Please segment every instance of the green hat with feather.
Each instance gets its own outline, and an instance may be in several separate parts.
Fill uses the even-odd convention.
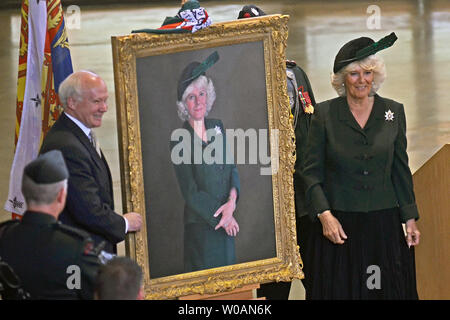
[[[334,63],[333,72],[336,73],[344,67],[352,62],[361,60],[393,45],[397,38],[397,37],[394,32],[376,42],[370,38],[366,37],[362,37],[352,40],[348,42],[341,48],[336,56]]]
[[[181,101],[184,92],[189,85],[196,79],[200,76],[205,74],[206,70],[215,64],[219,59],[219,55],[217,51],[215,51],[210,55],[201,63],[196,61],[189,64],[185,67],[180,77],[178,84],[177,93],[178,97],[178,101]]]

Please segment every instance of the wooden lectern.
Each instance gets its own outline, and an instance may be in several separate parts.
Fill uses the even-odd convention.
[[[414,187],[420,218],[417,223],[421,235],[419,245],[415,248],[417,285],[419,299],[450,299],[450,144],[446,144],[435,154],[413,175]]]

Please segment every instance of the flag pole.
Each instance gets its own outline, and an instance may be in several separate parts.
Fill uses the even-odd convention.
[[[9,192],[4,209],[12,213],[12,219],[20,218],[26,210],[25,200],[21,192],[21,185],[23,170],[28,163],[37,157],[43,137],[59,116],[61,112],[57,92],[59,85],[67,76],[73,72],[62,7],[59,0],[46,1],[22,0],[21,13],[21,21],[16,109],[15,144],[15,152],[10,174]]]

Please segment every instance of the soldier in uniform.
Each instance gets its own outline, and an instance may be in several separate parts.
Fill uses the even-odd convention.
[[[11,266],[21,281],[25,290],[29,293],[32,299],[92,299],[94,284],[100,262],[93,247],[93,242],[88,233],[62,224],[56,220],[64,207],[67,193],[67,182],[69,174],[62,155],[60,151],[54,150],[40,156],[25,167],[22,182],[22,192],[26,201],[27,209],[21,221],[13,220],[0,224],[0,257]]]

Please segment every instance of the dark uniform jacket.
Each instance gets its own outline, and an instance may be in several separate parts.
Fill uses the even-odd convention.
[[[63,113],[55,123],[45,137],[40,152],[41,153],[56,149],[62,152],[69,171],[68,190],[66,205],[59,218],[63,223],[89,232],[96,245],[106,240],[105,252],[116,253],[116,243],[125,240],[125,222],[123,217],[114,212],[114,204],[111,174],[104,156],[100,157],[89,139],[79,127]]]
[[[294,62],[287,61],[287,68],[288,92],[289,93],[292,113],[294,117],[294,124],[296,151],[296,157],[294,177],[294,182],[296,209],[296,213],[297,217],[301,217],[307,215],[307,210],[305,206],[305,185],[302,177],[303,159],[304,161],[306,143],[312,114],[304,112],[307,107],[307,104],[311,104],[314,107],[316,103],[309,79],[304,71],[298,66]],[[299,99],[301,95],[304,99]]]
[[[21,281],[24,289],[29,293],[32,299],[93,299],[94,284],[100,262],[97,256],[93,251],[93,243],[88,233],[63,225],[50,215],[42,213],[26,211],[21,222],[17,220],[7,222],[0,225],[0,257],[11,266]],[[79,290],[75,278],[68,278],[77,274],[75,267],[79,267],[80,275]]]
[[[291,109],[293,117],[295,137],[296,155],[295,169],[293,177],[295,197],[296,227],[297,229],[297,240],[302,256],[303,263],[307,264],[307,256],[302,254],[306,251],[307,241],[311,228],[311,223],[307,216],[308,212],[305,203],[305,193],[306,187],[302,176],[303,162],[305,155],[305,150],[312,113],[315,109],[308,106],[315,107],[316,102],[314,96],[307,74],[294,62],[288,60],[286,64],[287,86]],[[288,300],[291,283],[286,283],[280,282],[276,283],[261,284],[261,288],[258,291],[258,296],[264,296],[268,299],[273,300]],[[307,283],[303,282],[304,286]]]
[[[415,201],[411,174],[408,164],[406,130],[406,122],[403,105],[392,100],[375,95],[373,108],[364,130],[360,127],[351,113],[345,97],[341,97],[319,103],[312,118],[306,152],[303,174],[307,187],[306,198],[310,206],[310,213],[312,218],[327,209],[352,212],[366,212],[390,208],[399,207],[402,221],[419,217]]]

